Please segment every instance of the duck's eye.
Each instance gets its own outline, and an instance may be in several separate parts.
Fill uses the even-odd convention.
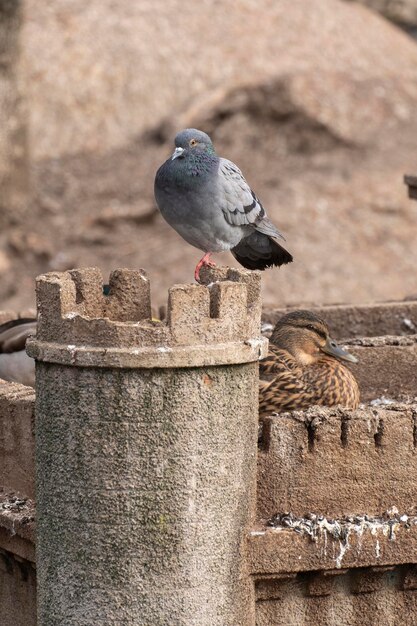
[[[191,139],[189,143],[190,146],[193,147],[198,143],[196,139]]]
[[[327,340],[327,336],[325,332],[311,324],[309,324],[305,327],[310,330],[320,337],[325,340]]]

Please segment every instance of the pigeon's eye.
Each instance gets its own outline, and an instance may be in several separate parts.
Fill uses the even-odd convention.
[[[198,143],[196,139],[191,139],[189,143],[190,146],[193,147]]]

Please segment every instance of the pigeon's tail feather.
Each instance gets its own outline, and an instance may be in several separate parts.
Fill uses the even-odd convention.
[[[280,266],[292,262],[293,258],[291,254],[271,237],[255,231],[250,235],[244,239],[234,248],[231,251],[236,260],[244,267],[251,270],[263,270],[272,266]]]

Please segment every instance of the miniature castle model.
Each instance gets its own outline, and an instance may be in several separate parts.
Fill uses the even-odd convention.
[[[360,359],[358,376],[364,401],[375,400],[355,411],[319,408],[263,418],[258,442],[258,360],[266,353],[267,341],[260,333],[260,278],[259,273],[221,269],[205,270],[204,285],[176,285],[169,292],[167,321],[151,320],[150,282],[143,271],[116,270],[111,276],[109,296],[102,295],[102,275],[95,269],[46,274],[38,279],[38,334],[28,344],[28,353],[37,358],[37,394],[22,385],[0,383],[0,463],[3,479],[0,515],[2,625],[9,626],[180,624],[204,626],[344,625],[413,624],[417,603],[417,526],[415,491],[417,431],[416,376],[417,354],[417,301],[360,307],[326,307],[320,310],[339,340],[347,327],[357,329],[350,348]],[[35,466],[34,415],[36,406],[36,532],[35,527]],[[266,313],[267,321],[273,322],[279,311]]]

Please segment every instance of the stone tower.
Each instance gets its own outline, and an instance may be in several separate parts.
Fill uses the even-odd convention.
[[[258,359],[266,353],[267,340],[260,337],[260,275],[256,272],[219,269],[205,272],[206,285],[176,285],[169,290],[167,322],[151,320],[150,282],[143,271],[117,270],[111,274],[109,296],[103,295],[103,279],[97,268],[47,274],[37,279],[38,333],[28,345],[28,353],[37,359],[36,407],[38,620],[40,626],[134,625],[159,626],[254,626],[254,588],[246,567],[247,536],[254,519],[258,401]]]

